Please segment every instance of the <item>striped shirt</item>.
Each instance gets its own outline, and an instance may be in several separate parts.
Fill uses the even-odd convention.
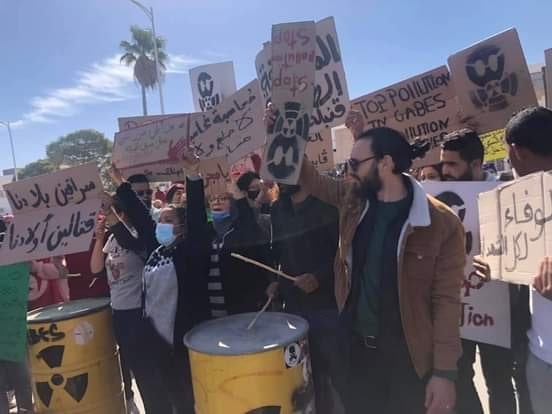
[[[225,302],[220,264],[220,258],[219,254],[222,248],[223,243],[216,240],[212,244],[210,267],[208,277],[208,290],[211,313],[211,317],[216,318],[222,317],[228,315]]]

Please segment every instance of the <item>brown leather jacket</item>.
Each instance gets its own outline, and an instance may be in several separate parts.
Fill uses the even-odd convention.
[[[459,219],[447,206],[425,193],[420,184],[410,177],[413,184],[413,203],[408,217],[402,229],[397,251],[398,259],[398,286],[400,311],[405,338],[414,367],[418,375],[422,377],[432,370],[457,371],[457,361],[461,354],[459,323],[460,319],[460,288],[464,277],[465,253],[464,229]],[[357,227],[368,209],[367,202],[356,197],[351,191],[352,184],[319,175],[310,162],[304,161],[299,184],[311,194],[325,202],[339,208],[340,224],[340,239],[335,261],[335,291],[338,308],[342,312],[351,291],[352,243]]]

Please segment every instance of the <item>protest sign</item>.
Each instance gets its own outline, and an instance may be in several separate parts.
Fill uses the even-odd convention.
[[[485,162],[489,162],[501,159],[507,158],[508,154],[507,153],[505,144],[503,140],[504,138],[504,129],[489,132],[481,135],[481,140],[484,146],[485,151],[484,160]]]
[[[272,101],[276,114],[276,118],[269,132],[263,159],[262,175],[264,179],[290,184],[296,184],[298,179],[309,134],[310,118],[313,108],[316,51],[315,46],[315,23],[311,22],[304,22],[280,24],[272,26]]]
[[[439,157],[439,148],[446,134],[460,128],[462,124],[462,117],[449,71],[445,65],[421,74],[353,100],[352,104],[353,108],[361,112],[364,120],[364,131],[385,126],[401,131],[411,142],[417,138],[422,138],[430,141],[432,149],[425,158],[417,162],[417,166],[434,164]]]
[[[0,337],[0,360],[4,360],[16,362],[21,362],[25,360],[26,356],[26,327],[27,307],[29,291],[29,266],[25,263],[19,263],[0,267],[0,324],[2,327],[2,334]]]
[[[315,27],[316,33],[316,47],[315,74],[313,104],[313,111],[311,115],[310,131],[314,132],[344,124],[350,103],[345,74],[334,18],[329,17],[317,22]],[[255,63],[258,77],[265,102],[265,108],[267,103],[271,101],[272,77],[271,56],[272,58],[270,42],[266,42],[256,58]]]
[[[202,112],[211,110],[236,92],[236,85],[233,62],[224,62],[205,65],[193,68],[189,71],[189,75],[191,84],[192,95],[194,103],[195,111]]]
[[[87,251],[93,235],[97,215],[100,208],[103,190],[96,165],[92,163],[77,167],[66,169],[53,173],[5,185],[4,187],[15,218],[8,226],[7,232],[0,250],[0,264],[4,265],[55,256]]]
[[[11,209],[6,193],[3,189],[3,185],[10,183],[13,179],[13,177],[9,176],[0,176],[0,216],[4,216],[8,214],[11,214]]]
[[[509,29],[473,45],[449,57],[448,61],[463,115],[467,117],[478,133],[483,133],[504,128],[513,113],[525,107],[538,104],[527,65],[516,29]]]
[[[140,167],[169,162],[175,163],[181,156],[186,147],[189,114],[173,116],[156,121],[134,128],[124,130],[115,134],[115,139],[112,158],[113,163],[119,168],[123,170],[134,167]]]
[[[184,116],[187,114],[180,113],[178,114],[152,115],[146,116],[121,117],[118,118],[118,123],[119,131],[121,131],[129,129],[134,128],[148,124],[152,122],[159,121],[170,117],[179,116]]]
[[[334,168],[334,163],[332,143],[332,132],[330,128],[325,128],[320,131],[310,134],[306,149],[306,153],[309,159],[317,169],[320,172],[324,172]]]
[[[229,168],[226,158],[222,157],[206,159],[200,160],[200,172],[204,181],[205,194],[209,196],[220,195],[226,193],[228,185],[231,182]]]
[[[141,175],[145,175],[150,183],[157,182],[180,181],[186,180],[187,172],[182,164],[177,162],[165,162],[163,163],[153,164],[137,167],[129,168],[121,170],[124,177],[127,178],[137,174]]]
[[[190,114],[189,140],[194,147],[198,156],[203,159],[223,157],[227,157],[229,163],[235,162],[263,145],[266,138],[265,127],[263,119],[264,112],[258,80],[253,80],[212,110],[201,113]]]
[[[262,159],[262,149],[259,149],[249,154],[245,157],[237,161],[230,166],[230,175],[233,182],[237,181],[242,174],[248,171],[256,172],[257,168],[253,160],[255,157],[260,160]]]
[[[548,108],[552,108],[552,49],[546,49],[545,52],[545,74],[546,96],[546,105]]]
[[[424,187],[428,193],[433,195],[453,209],[463,223],[466,234],[466,249],[467,261],[465,269],[465,277],[461,291],[461,334],[462,338],[509,348],[511,340],[509,288],[507,284],[499,281],[485,282],[475,274],[475,270],[472,264],[474,256],[480,254],[479,235],[479,229],[477,197],[480,192],[488,191],[496,187],[497,182],[425,182]]]
[[[348,158],[349,160],[354,141],[353,135],[350,130],[344,126],[338,127],[332,129],[333,140],[335,143],[334,164],[340,164],[345,163]]]
[[[508,282],[531,285],[543,258],[552,255],[552,222],[552,176],[550,172],[533,174],[506,184],[491,192],[480,194],[479,201],[482,253],[491,268],[491,276],[496,279],[503,280]]]

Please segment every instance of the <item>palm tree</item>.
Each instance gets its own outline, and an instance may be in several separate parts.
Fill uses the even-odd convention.
[[[147,29],[143,29],[134,25],[130,28],[132,35],[132,43],[125,41],[121,41],[120,46],[124,53],[121,58],[120,61],[128,66],[133,66],[134,77],[141,87],[142,97],[143,114],[147,116],[146,88],[153,89],[158,81],[155,63],[153,36],[151,30]],[[168,55],[165,51],[166,42],[165,38],[157,37],[156,41],[158,50],[158,58],[160,67],[161,77],[160,81],[163,81],[163,74],[166,69],[165,63],[168,59]]]

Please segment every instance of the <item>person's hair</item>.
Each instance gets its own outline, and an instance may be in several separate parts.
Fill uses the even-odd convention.
[[[128,177],[127,181],[132,184],[143,183],[149,183],[148,178],[143,174],[136,174],[129,177]]]
[[[111,204],[113,208],[117,214],[125,213],[125,207],[120,198],[117,194],[113,194],[111,197],[112,201],[112,204]]]
[[[476,160],[484,161],[484,146],[478,134],[474,131],[464,127],[463,129],[457,130],[445,135],[441,148],[445,151],[449,151],[458,152],[461,159],[469,163],[470,163]]]
[[[246,171],[248,172],[243,173],[236,182],[236,184],[239,190],[243,191],[247,191],[251,183],[252,182],[256,179],[260,180],[260,176],[256,173],[251,171]]]
[[[424,168],[432,168],[438,173],[440,180],[443,180],[443,176],[442,171],[443,170],[441,162],[437,164],[429,165],[423,166],[425,167],[420,168],[420,176]]]
[[[184,184],[180,183],[176,183],[171,186],[167,192],[166,196],[166,200],[168,204],[172,203],[175,194],[178,190],[182,190],[184,191],[186,190],[186,186]]]
[[[395,165],[393,172],[395,174],[400,174],[410,170],[413,160],[417,158],[421,158],[426,154],[430,147],[429,141],[421,140],[417,140],[411,145],[402,133],[396,130],[388,127],[378,127],[365,132],[360,135],[356,140],[367,139],[371,140],[371,145],[372,151],[377,159],[382,159],[386,154],[392,158]]]
[[[187,219],[187,211],[186,207],[176,205],[172,204],[168,204],[165,208],[166,209],[173,210],[177,216],[180,224],[185,224]]]
[[[552,111],[544,107],[533,106],[522,110],[515,114],[509,121],[506,126],[505,133],[505,139],[508,144],[523,147],[538,155],[548,156],[552,155]]]

